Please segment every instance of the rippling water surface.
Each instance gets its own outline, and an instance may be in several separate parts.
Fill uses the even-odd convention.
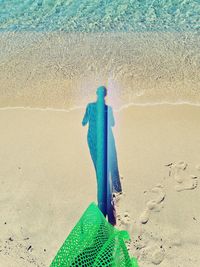
[[[157,30],[164,31],[191,31],[200,29],[199,19],[200,13],[200,7],[199,0],[159,0],[155,1],[151,0],[79,0],[9,0],[0,0],[0,25],[1,31],[17,30],[20,31],[26,30],[43,31],[48,31],[63,30],[67,32],[95,32],[99,31],[103,32],[108,31],[153,31]]]
[[[69,108],[85,104],[95,96],[96,87],[102,84],[107,85],[115,100],[122,105],[132,103],[152,103],[171,102],[175,103],[186,102],[200,104],[200,36],[199,32],[200,26],[200,0],[107,0],[24,0],[0,0],[0,107],[11,106],[19,106]]]

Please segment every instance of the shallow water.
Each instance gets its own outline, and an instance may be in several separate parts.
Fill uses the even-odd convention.
[[[103,0],[99,1],[95,0],[42,0],[27,0],[23,1],[15,0],[8,1],[0,0],[0,25],[1,31],[6,31],[13,30],[22,31],[26,30],[33,31],[53,31],[62,30],[68,32],[84,32],[131,31],[191,31],[200,29],[199,19],[200,7],[198,0],[161,0],[157,1],[147,0],[110,0],[112,1]]]
[[[185,102],[195,104],[200,104],[200,41],[199,28],[200,6],[198,1],[177,0],[159,1],[122,1],[118,0],[108,1],[64,1],[60,0],[54,1],[47,0],[43,1],[20,1],[16,0],[6,1],[0,0],[0,107],[12,106],[61,108],[68,109],[83,105],[95,98],[96,88],[100,85],[106,85],[109,90],[109,98],[113,104],[118,107],[133,103],[141,104],[154,103],[178,103]]]
[[[2,33],[0,40],[1,59],[0,64],[0,106],[28,106],[35,107],[68,108],[84,105],[95,98],[96,87],[105,84],[109,90],[109,97],[115,105],[120,106],[132,103],[159,103],[164,102],[175,103],[179,102],[200,103],[200,93],[199,89],[200,79],[200,53],[199,49],[200,37],[194,33],[133,33],[91,34],[47,33],[40,33],[27,32],[23,33]]]

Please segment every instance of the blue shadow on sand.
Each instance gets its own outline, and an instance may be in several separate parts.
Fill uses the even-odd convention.
[[[86,110],[84,117],[82,121],[82,125],[84,126],[89,123],[87,138],[89,148],[91,157],[93,162],[96,173],[97,181],[97,194],[98,206],[104,215],[104,216],[108,216],[108,220],[112,225],[116,224],[115,208],[113,202],[113,193],[116,192],[121,193],[122,191],[119,174],[117,156],[115,142],[112,130],[115,124],[112,108],[105,104],[105,99],[107,92],[106,88],[102,86],[97,89],[97,98],[96,102],[90,103],[87,105]]]

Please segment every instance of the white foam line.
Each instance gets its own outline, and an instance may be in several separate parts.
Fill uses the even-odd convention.
[[[31,107],[27,106],[28,107],[19,106],[15,106],[17,107],[0,107],[0,110],[17,110],[15,109],[24,110],[30,110],[45,111],[51,111],[66,112],[70,112],[76,110],[82,109],[86,107],[84,106],[79,106],[67,109],[61,108],[63,109],[56,108],[52,108],[46,107],[48,108]]]
[[[118,109],[114,110],[117,112],[119,112],[130,107],[135,106],[140,106],[144,107],[153,106],[170,105],[174,106],[178,105],[182,105],[195,106],[200,107],[200,103],[196,103],[186,102],[182,101],[184,102],[169,102],[165,101],[167,102],[162,102],[146,103],[131,103],[123,105]]]
[[[181,102],[156,102],[152,103],[131,103],[123,105],[119,108],[113,108],[115,112],[119,112],[128,108],[136,106],[142,107],[155,106],[170,105],[175,106],[180,105],[195,106],[200,107],[200,103]],[[0,107],[0,111],[3,110],[15,110],[19,109],[24,110],[33,110],[44,111],[48,111],[67,112],[71,112],[76,110],[85,109],[86,107],[86,105],[82,106],[78,106],[71,108],[67,109],[61,108],[63,109],[56,108],[52,108],[46,107],[48,108],[28,107],[30,106],[25,107],[21,106],[17,107]]]

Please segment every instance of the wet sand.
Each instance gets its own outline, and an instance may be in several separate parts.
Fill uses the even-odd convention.
[[[200,82],[200,53],[199,49],[200,37],[197,32],[183,32],[179,33],[161,32],[113,33],[92,34],[82,33],[71,34],[63,32],[23,32],[19,33],[10,32],[0,34],[0,107],[14,107],[18,106],[42,108],[61,108],[68,109],[84,105],[93,95],[98,86],[104,84],[109,88],[110,97],[117,107],[131,103],[178,103],[187,102],[192,104],[200,102],[199,86]]]

